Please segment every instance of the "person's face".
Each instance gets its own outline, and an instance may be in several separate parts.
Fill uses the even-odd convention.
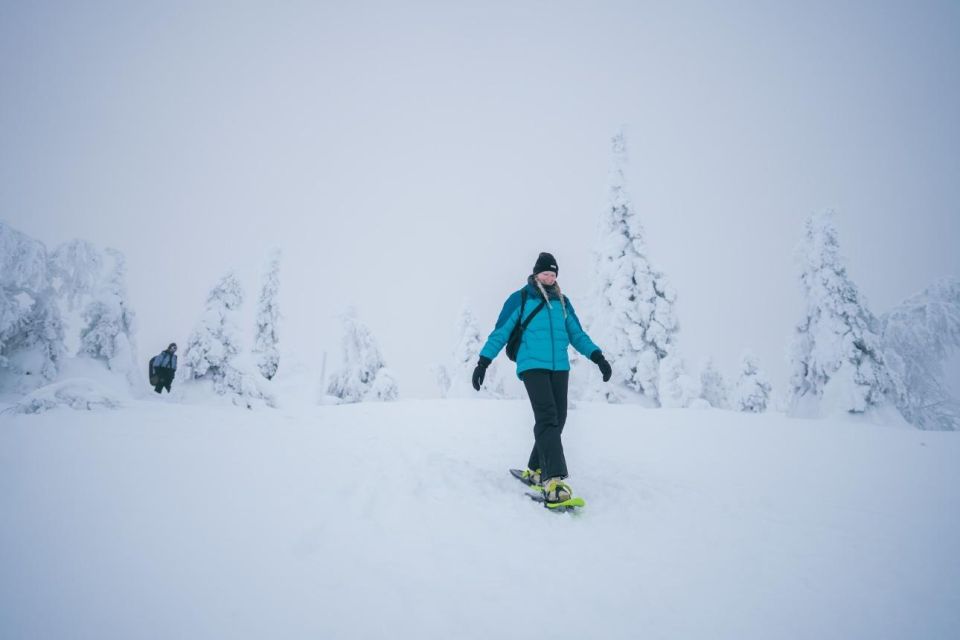
[[[172,353],[174,353],[177,351],[177,347],[175,346],[171,346],[167,349]]]
[[[551,286],[555,283],[557,276],[556,272],[549,271],[545,271],[537,274],[537,279],[543,284],[547,286]]]

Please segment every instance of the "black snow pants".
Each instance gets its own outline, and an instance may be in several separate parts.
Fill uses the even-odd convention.
[[[175,375],[175,370],[168,368],[156,368],[154,372],[157,378],[158,383],[154,388],[156,393],[160,394],[165,387],[168,393],[171,391],[171,385]]]
[[[555,477],[566,478],[568,474],[561,439],[561,435],[567,415],[567,396],[569,371],[555,371],[543,369],[530,369],[521,374],[531,403],[535,419],[534,433],[535,441],[528,463],[529,469],[541,469],[541,476],[544,480]]]

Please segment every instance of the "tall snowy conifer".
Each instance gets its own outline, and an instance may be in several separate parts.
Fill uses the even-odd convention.
[[[56,302],[56,292],[52,285],[47,251],[42,244],[0,221],[0,373],[3,379],[0,384],[19,391],[26,391],[53,380],[58,375],[60,362],[65,352],[63,323]]]
[[[450,373],[445,365],[439,364],[441,365],[434,365],[431,369],[435,377],[438,387],[440,390],[440,397],[444,398],[448,397],[452,382],[450,377]]]
[[[721,374],[717,368],[712,358],[708,358],[705,362],[701,370],[700,378],[701,384],[701,397],[707,401],[713,408],[725,409],[729,408],[729,393],[725,383]]]
[[[135,331],[135,316],[128,303],[125,281],[126,267],[125,257],[118,251],[107,248],[106,253],[113,261],[112,267],[97,290],[93,291],[93,298],[86,307],[83,315],[85,323],[80,334],[80,353],[92,358],[104,361],[111,370],[123,373],[131,384],[137,384],[139,380],[136,362]]]
[[[195,379],[208,378],[217,382],[223,380],[229,363],[240,351],[240,341],[235,318],[244,298],[239,280],[232,272],[221,279],[209,293],[204,314],[188,340],[187,346],[184,352],[184,364],[189,367],[191,377]]]
[[[449,367],[441,367],[438,377],[444,397],[477,397],[477,393],[472,387],[472,374],[484,341],[474,314],[467,301],[464,301],[457,319],[457,332],[458,340],[453,352]],[[492,363],[487,370],[480,395],[499,397],[504,397],[503,382],[496,367],[496,363]]]
[[[595,267],[598,287],[591,316],[590,330],[596,337],[613,369],[613,376],[608,385],[595,387],[594,395],[598,394],[610,401],[620,401],[631,395],[652,406],[658,406],[661,400],[658,386],[661,378],[660,363],[672,350],[679,327],[674,311],[675,292],[662,273],[654,269],[648,258],[642,225],[626,190],[624,170],[627,160],[625,134],[621,131],[612,138],[612,168],[610,174],[609,203],[600,221],[598,247],[595,253]],[[672,374],[682,375],[682,368],[672,367]]]
[[[237,318],[243,299],[242,287],[236,276],[231,272],[220,280],[208,296],[205,312],[188,340],[183,360],[189,371],[189,378],[197,380],[211,380],[215,391],[220,395],[234,394],[234,403],[249,408],[253,406],[252,400],[263,399],[269,407],[274,405],[274,400],[256,385],[255,375],[244,366],[238,357],[241,349]]]
[[[81,301],[96,293],[101,282],[103,265],[103,257],[98,249],[92,244],[84,240],[75,239],[59,246],[49,258],[49,269],[53,287],[65,302],[68,310],[73,311],[81,305]]]
[[[766,375],[760,370],[756,356],[751,351],[747,351],[741,356],[739,376],[732,393],[733,406],[737,411],[758,413],[766,411],[770,398],[771,386]]]
[[[13,340],[10,346],[31,352],[33,357],[22,360],[25,364],[20,369],[27,375],[39,374],[39,382],[52,382],[58,375],[61,362],[65,354],[63,325],[53,290],[48,288],[36,295],[31,310],[26,316],[19,344]]]
[[[862,413],[885,404],[885,397],[893,392],[896,385],[884,360],[879,334],[879,324],[846,271],[841,259],[837,231],[831,212],[812,215],[806,222],[804,239],[799,247],[798,257],[801,263],[800,279],[806,303],[805,317],[796,327],[791,354],[791,387],[790,410],[791,415],[815,416],[838,410],[854,413]]]
[[[275,376],[279,365],[278,332],[279,310],[278,303],[279,285],[280,253],[277,249],[272,254],[268,268],[265,274],[258,304],[256,323],[255,343],[253,351],[257,368],[263,377],[269,380]]]
[[[344,315],[343,367],[332,379],[327,392],[347,403],[375,400],[388,401],[398,398],[398,390],[396,381],[386,365],[374,338],[368,327],[358,320],[355,309],[350,308]]]
[[[884,353],[888,363],[902,382],[897,398],[897,406],[906,419],[920,428],[930,430],[960,430],[960,403],[949,390],[943,376],[943,364],[946,358],[960,347],[960,280],[944,279],[908,299],[880,318]]]
[[[658,386],[660,405],[666,408],[679,408],[688,407],[702,395],[700,381],[687,373],[683,359],[679,354],[674,352],[667,355],[660,361]]]

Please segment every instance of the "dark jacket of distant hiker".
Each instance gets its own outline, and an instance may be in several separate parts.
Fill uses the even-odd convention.
[[[168,348],[153,358],[151,362],[153,372],[157,381],[154,389],[159,394],[164,387],[169,393],[171,384],[175,377],[175,373],[177,368],[177,356]]]

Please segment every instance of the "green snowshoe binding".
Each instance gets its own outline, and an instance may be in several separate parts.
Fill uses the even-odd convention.
[[[532,499],[543,504],[547,508],[559,512],[571,511],[577,508],[585,506],[585,501],[581,498],[573,496],[572,488],[560,478],[551,478],[544,482],[540,495],[530,494]]]

